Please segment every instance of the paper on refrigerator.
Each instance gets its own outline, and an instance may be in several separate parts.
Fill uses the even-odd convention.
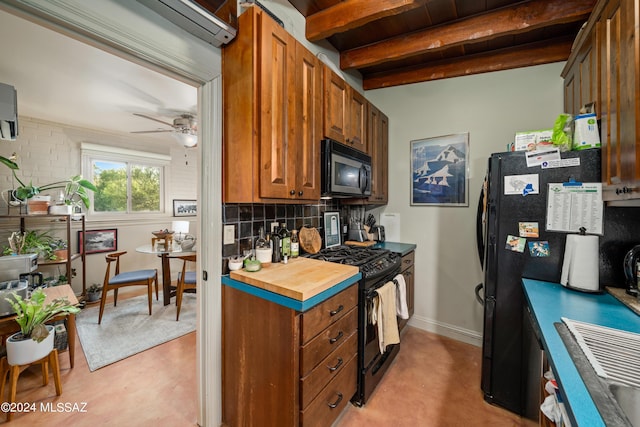
[[[603,235],[603,216],[602,183],[550,183],[548,190],[546,227],[547,231],[579,232],[580,227],[585,227],[587,234]]]
[[[504,195],[521,195],[525,196],[529,194],[539,194],[539,178],[538,174],[529,174],[525,175],[510,175],[504,177]]]

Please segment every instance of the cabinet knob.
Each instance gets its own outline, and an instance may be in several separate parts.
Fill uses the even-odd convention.
[[[290,190],[290,195],[293,196],[295,195],[295,190]]]
[[[298,192],[298,196],[301,197],[303,196],[303,191],[302,190]]]

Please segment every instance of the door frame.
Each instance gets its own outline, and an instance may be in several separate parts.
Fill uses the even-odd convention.
[[[198,214],[199,230],[197,238],[198,246],[198,270],[206,274],[210,287],[202,276],[197,297],[198,313],[196,331],[198,394],[198,426],[220,425],[222,420],[221,399],[221,290],[218,278],[222,269],[222,253],[219,238],[222,234],[221,183],[222,122],[221,55],[220,49],[192,36],[137,2],[124,0],[102,0],[96,3],[80,0],[1,0],[1,9],[133,62],[192,85],[198,88],[198,158]],[[214,242],[203,246],[202,242]]]

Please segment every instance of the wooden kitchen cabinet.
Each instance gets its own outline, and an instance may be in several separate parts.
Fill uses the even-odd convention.
[[[369,150],[367,132],[367,101],[365,97],[349,85],[327,66],[323,66],[323,88],[324,93],[323,112],[324,135],[332,139],[368,154]]]
[[[401,273],[405,279],[406,287],[406,296],[409,318],[413,315],[415,302],[415,286],[414,273],[415,269],[414,265],[415,257],[415,251],[412,251],[402,257],[401,268]],[[402,330],[408,322],[408,319],[399,319],[399,329]]]
[[[257,425],[282,426],[330,426],[340,414],[357,390],[357,309],[358,287],[356,283],[307,311],[301,312],[228,286],[222,288],[223,307],[222,324],[223,346],[222,362],[223,368],[223,425],[230,427]]]
[[[608,1],[599,21],[601,29],[598,45],[600,53],[600,68],[602,83],[600,89],[602,101],[601,116],[603,199],[608,200],[639,199],[638,186],[640,179],[640,150],[638,128],[640,121],[640,94],[638,85],[640,52],[638,52],[637,28],[639,24],[639,12],[637,2],[629,0]]]
[[[581,42],[579,49],[570,62],[568,61],[562,73],[564,80],[564,94],[565,112],[574,115],[578,115],[582,107],[587,104],[591,103],[595,104],[596,109],[600,108],[598,85],[598,76],[597,51],[595,44],[597,30],[597,26],[593,26],[588,33],[580,33],[578,37]]]
[[[372,104],[367,101],[367,124],[368,130],[367,135],[372,163],[372,182],[371,195],[365,199],[360,198],[356,199],[343,199],[342,204],[361,205],[383,205],[388,203],[388,190],[389,168],[388,162],[389,138],[389,119],[385,114]]]
[[[596,111],[600,120],[600,129],[602,149],[602,168],[603,200],[608,201],[634,199],[640,198],[640,147],[638,126],[640,122],[640,53],[637,47],[637,29],[640,24],[640,11],[637,2],[633,0],[600,0],[595,6],[582,34],[578,38],[563,74],[565,78],[565,106],[568,112],[577,113],[581,104],[585,104],[589,98],[596,102]]]
[[[251,7],[239,17],[239,32],[236,38],[222,49],[223,103],[223,198],[225,202],[317,201],[320,197],[319,143],[322,138],[322,70],[320,61],[301,45],[284,29],[259,8]]]
[[[373,105],[369,103],[368,106],[369,113],[368,118],[370,149],[372,161],[372,188],[371,195],[368,199],[368,203],[373,204],[386,204],[388,200],[388,117]]]

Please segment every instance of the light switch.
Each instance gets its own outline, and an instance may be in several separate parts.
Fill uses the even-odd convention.
[[[223,244],[226,245],[232,244],[234,243],[235,235],[235,225],[231,224],[233,225],[224,225],[223,240]]]

